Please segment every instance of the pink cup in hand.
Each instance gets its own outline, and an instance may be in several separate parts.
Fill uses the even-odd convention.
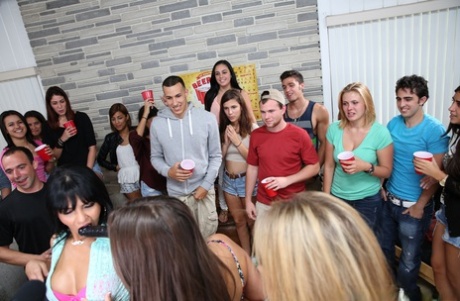
[[[348,162],[356,160],[355,159],[353,152],[349,151],[345,151],[340,153],[339,153],[337,157],[341,165],[344,172],[345,172],[344,167],[344,165],[348,165],[347,161]]]
[[[142,96],[145,102],[146,100],[149,101],[151,104],[151,106],[149,107],[153,108],[154,102],[153,95],[153,91],[151,90],[145,90],[141,92]]]
[[[141,92],[142,96],[144,100],[149,100],[153,101],[153,91],[151,90],[145,90]]]
[[[185,159],[181,161],[180,166],[181,169],[191,171],[189,172],[193,172],[193,171],[195,167],[195,162],[193,160],[189,159]]]
[[[428,161],[432,161],[433,157],[433,154],[429,152],[425,151],[418,151],[413,153],[414,158],[417,158],[422,159]],[[424,173],[418,172],[416,169],[416,173],[420,175],[421,175]]]
[[[272,189],[267,187],[267,186],[271,181],[267,178],[266,178],[262,180],[261,183],[264,189],[268,196],[272,198],[278,195],[277,191],[276,191]]]
[[[35,151],[41,159],[46,162],[50,160],[51,160],[52,157],[46,152],[46,149],[47,145],[45,144],[43,144],[34,149],[36,150]]]

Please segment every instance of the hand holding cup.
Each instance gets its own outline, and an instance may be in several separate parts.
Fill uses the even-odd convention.
[[[426,153],[428,154],[423,154],[421,155],[425,158],[421,158],[419,152],[415,152],[413,162],[415,170],[417,174],[422,174],[433,177],[436,173],[440,171],[440,169],[436,162],[436,160],[433,160],[432,154],[430,158],[430,153],[424,152],[422,153]],[[417,153],[417,156],[415,154]]]
[[[47,162],[51,160],[52,156],[52,151],[47,144],[42,144],[35,148],[35,151],[40,158],[44,161]]]
[[[171,166],[171,167],[168,171],[168,177],[178,181],[181,182],[183,182],[192,176],[193,172],[192,171],[194,170],[187,170],[182,168],[181,166],[181,162],[176,162],[175,164]]]
[[[346,151],[339,153],[337,157],[341,166],[343,171],[346,172],[346,167],[355,160],[355,156],[354,156],[353,152],[349,151]]]
[[[71,137],[77,134],[77,129],[73,120],[70,120],[64,123],[64,127],[66,130],[69,129],[68,131],[70,136]]]
[[[429,152],[425,151],[418,151],[413,153],[414,161],[414,166],[416,173],[420,175],[425,174],[425,173],[429,167],[429,165],[432,165],[433,158],[433,154]],[[428,165],[426,162],[430,162]],[[423,161],[427,161],[425,162],[421,162]]]
[[[270,183],[274,181],[274,179],[269,177],[265,178],[260,182],[262,185],[267,195],[271,198],[276,197],[278,194],[278,192],[272,188],[268,186],[270,185]]]
[[[180,166],[181,169],[191,172],[193,172],[193,171],[195,167],[195,162],[193,160],[189,159],[185,159],[181,161]]]
[[[150,103],[150,107],[152,108],[154,104],[154,101],[153,90],[145,90],[141,92],[142,98],[143,96],[144,101],[148,101]]]

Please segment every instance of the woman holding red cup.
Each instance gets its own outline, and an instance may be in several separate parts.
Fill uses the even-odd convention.
[[[68,97],[64,90],[56,86],[51,86],[47,91],[45,96],[48,119],[48,123],[51,129],[50,137],[44,137],[44,141],[53,148],[54,154],[58,160],[58,165],[69,164],[74,164],[83,166],[87,166],[92,169],[95,165],[96,155],[97,151],[96,146],[96,141],[93,126],[87,114],[77,111],[73,111]]]
[[[345,201],[357,210],[367,222],[371,229],[375,230],[382,207],[381,181],[390,176],[393,164],[393,143],[388,129],[375,121],[376,117],[372,96],[368,88],[363,83],[355,82],[346,86],[339,94],[339,108],[341,120],[330,125],[327,132],[324,173],[323,191],[331,194]]]
[[[460,263],[459,259],[460,249],[460,152],[460,86],[458,86],[452,99],[452,103],[449,108],[450,116],[450,123],[444,136],[450,133],[452,134],[449,143],[449,149],[443,159],[443,166],[439,167],[434,159],[430,161],[419,158],[414,158],[414,165],[417,172],[430,176],[422,178],[421,187],[427,190],[434,183],[439,182],[443,190],[441,196],[441,205],[439,210],[435,213],[437,222],[433,234],[431,264],[433,269],[436,288],[442,300],[460,300]]]
[[[54,166],[53,161],[53,151],[46,145],[43,158],[39,154],[34,150],[43,143],[39,140],[34,140],[27,124],[26,118],[18,112],[13,110],[8,111],[4,111],[0,116],[0,128],[4,138],[7,143],[7,147],[3,150],[2,155],[12,146],[22,146],[28,148],[34,156],[34,159],[38,164],[36,171],[41,182],[46,182],[47,178],[46,171],[48,166],[50,171]],[[47,160],[42,159],[44,158],[49,158]]]

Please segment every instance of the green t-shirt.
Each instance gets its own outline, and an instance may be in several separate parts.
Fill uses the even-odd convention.
[[[336,164],[333,177],[331,189],[332,194],[342,199],[351,201],[358,200],[377,194],[380,189],[380,179],[364,172],[359,172],[351,175],[344,172],[337,158],[338,154],[344,151],[342,140],[343,140],[343,129],[339,127],[339,120],[329,126],[326,136],[327,140],[333,145],[334,149],[333,154]],[[353,150],[354,155],[362,160],[373,164],[378,165],[377,151],[383,149],[392,143],[392,138],[387,128],[376,122],[371,127],[368,133],[359,146]]]

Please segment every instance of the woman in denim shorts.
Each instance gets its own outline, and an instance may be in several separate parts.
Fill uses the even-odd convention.
[[[124,194],[128,201],[130,202],[141,196],[139,180],[140,174],[140,167],[135,157],[132,147],[129,142],[129,134],[132,129],[131,124],[131,118],[127,109],[122,103],[114,103],[109,110],[109,119],[112,132],[107,134],[97,156],[98,161],[103,167],[117,172],[118,182],[120,185],[120,193]]]
[[[452,136],[450,140],[448,153],[444,157],[442,169],[439,168],[434,161],[427,161],[420,159],[414,159],[414,167],[420,172],[429,176],[422,179],[422,188],[427,189],[436,181],[429,181],[429,179],[436,179],[443,188],[440,210],[436,212],[437,222],[433,236],[431,264],[433,269],[436,287],[442,300],[460,300],[460,192],[460,153],[458,141],[460,137],[460,85],[455,91],[449,111],[450,113],[450,123],[445,135],[452,131]]]
[[[223,176],[223,184],[222,186],[227,204],[230,212],[234,218],[238,235],[242,248],[250,254],[250,233],[247,226],[252,228],[252,224],[247,217],[245,209],[245,197],[246,193],[245,189],[246,171],[247,165],[246,160],[248,151],[250,135],[253,129],[257,128],[257,124],[252,124],[248,110],[245,105],[244,100],[239,90],[231,89],[224,93],[221,100],[220,121],[219,129],[220,133],[222,148],[222,155],[225,165]],[[253,190],[256,194],[257,188]]]

